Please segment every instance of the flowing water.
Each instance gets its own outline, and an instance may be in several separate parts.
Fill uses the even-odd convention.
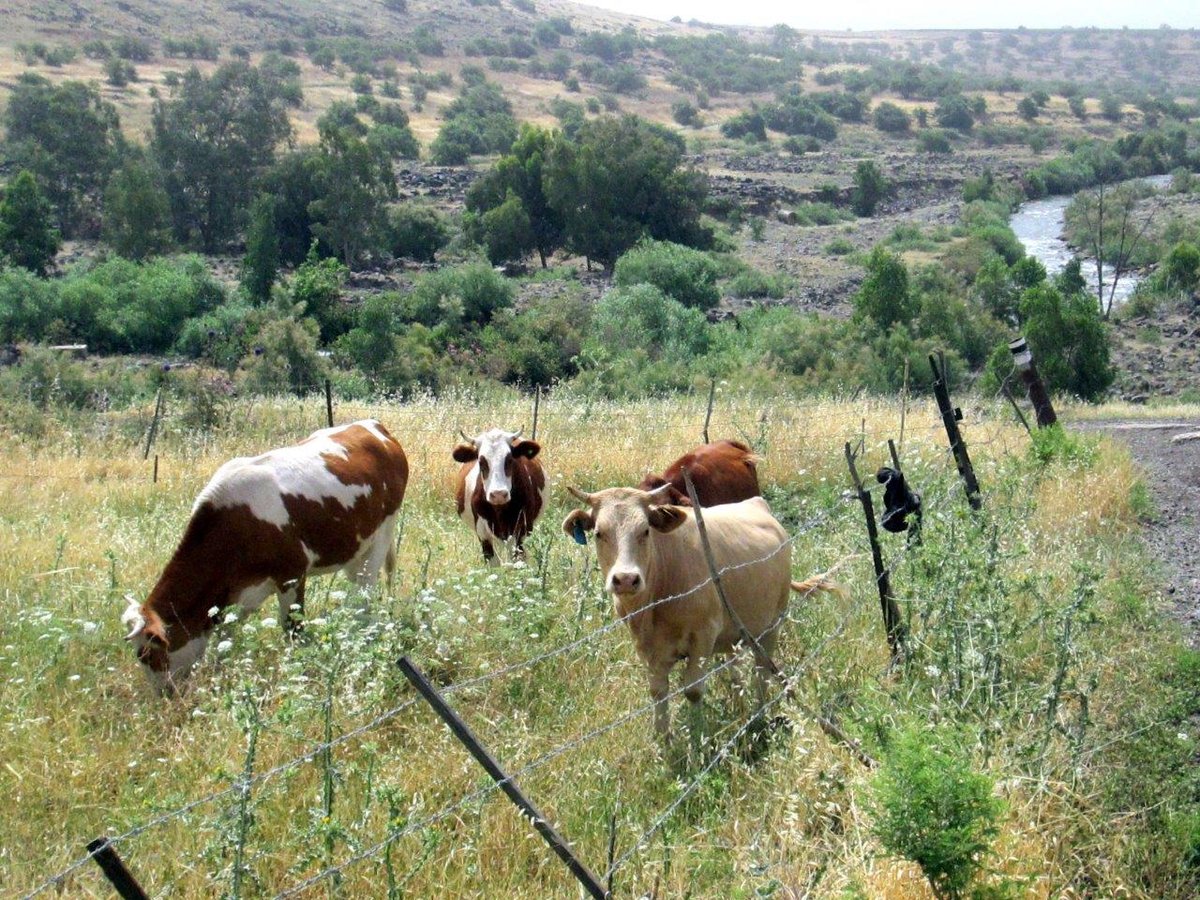
[[[1065,211],[1071,200],[1071,196],[1060,195],[1023,203],[1010,219],[1010,225],[1028,254],[1041,261],[1050,276],[1058,274],[1075,255],[1063,238]],[[1114,306],[1123,303],[1132,293],[1140,278],[1139,272],[1122,272],[1116,288]],[[1095,262],[1085,258],[1082,271],[1085,281],[1095,290]],[[1157,188],[1165,187],[1171,182],[1171,175],[1151,176],[1144,181]],[[1104,266],[1105,303],[1112,288],[1112,269]]]

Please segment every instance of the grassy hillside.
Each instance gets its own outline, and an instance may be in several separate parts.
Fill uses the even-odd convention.
[[[560,534],[568,483],[593,488],[634,481],[698,440],[704,397],[616,405],[563,394],[543,405],[539,429],[553,495],[522,566],[485,569],[474,537],[452,514],[450,450],[458,428],[528,424],[527,402],[506,394],[337,409],[339,420],[375,414],[404,441],[412,467],[396,583],[361,618],[344,582],[311,585],[307,638],[290,647],[263,613],[221,628],[187,694],[172,702],[150,696],[117,622],[127,594],[143,598],[178,539],[193,497],[222,460],[293,440],[324,420],[317,401],[239,400],[223,428],[193,431],[187,406],[172,411],[158,437],[159,483],[139,453],[149,410],[7,418],[0,472],[1,666],[3,670],[0,841],[6,888],[25,891],[80,857],[86,839],[123,833],[213,792],[226,792],[121,843],[119,850],[152,894],[270,896],[347,861],[347,867],[304,895],[379,896],[573,896],[575,889],[562,867],[402,681],[394,660],[407,652],[441,684],[481,738],[507,763],[593,869],[605,871],[610,816],[616,815],[617,896],[776,896],[917,898],[931,896],[917,866],[887,856],[873,834],[872,775],[817,728],[805,710],[820,709],[881,759],[903,727],[954,729],[1004,805],[993,850],[984,863],[992,895],[1193,897],[1197,884],[1193,758],[1200,666],[1160,615],[1160,594],[1136,538],[1146,493],[1124,452],[1086,440],[1043,443],[1038,457],[1003,408],[967,400],[964,427],[985,492],[983,513],[969,514],[930,404],[909,408],[902,451],[906,470],[927,501],[924,546],[905,551],[903,537],[885,535],[885,553],[912,638],[908,663],[890,673],[859,507],[844,501],[843,441],[865,437],[864,472],[887,461],[886,438],[899,436],[898,401],[784,401],[719,393],[711,433],[752,439],[769,499],[794,540],[795,577],[831,570],[850,595],[795,600],[778,659],[798,677],[800,704],[780,704],[782,730],[741,732],[754,702],[733,692],[727,672],[714,676],[707,711],[709,743],[693,748],[675,697],[677,742],[666,752],[652,739],[642,668],[598,583],[593,554]],[[90,862],[62,882],[67,896],[104,891]],[[382,716],[384,720],[312,759],[289,762]],[[286,766],[240,800],[237,778]]]

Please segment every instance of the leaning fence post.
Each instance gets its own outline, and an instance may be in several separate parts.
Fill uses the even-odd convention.
[[[771,673],[773,677],[783,685],[783,694],[790,700],[797,701],[794,686],[760,644],[749,632],[729,603],[722,586],[720,574],[713,555],[697,494],[688,469],[684,467],[683,476],[692,507],[711,578],[725,611],[738,630],[741,640],[751,647],[759,663]],[[863,751],[860,745],[829,718],[816,712],[800,707],[815,720],[826,735],[844,744],[864,766],[871,768],[875,766],[875,761]]]
[[[893,663],[899,658],[906,635],[899,608],[892,592],[889,570],[884,566],[874,514],[873,505],[869,492],[865,490],[856,468],[850,443],[846,441],[844,451],[853,487],[863,508],[885,628]]]
[[[716,382],[715,378],[711,381],[706,414],[704,422],[702,435],[704,444],[710,443],[709,429],[715,396]]]
[[[331,380],[327,377],[324,381],[324,387],[326,404],[327,420],[327,427],[332,428],[334,424],[331,385]]]
[[[1006,380],[1001,386],[1001,390],[1012,406],[1020,422],[1024,427],[1028,434],[1032,435],[1032,431],[1026,418],[1011,390]]]
[[[554,829],[478,739],[467,725],[447,703],[419,669],[404,655],[399,661],[401,671],[450,729],[453,734],[467,749],[524,815],[529,818],[534,827],[592,897],[601,900],[609,896],[594,873],[576,857],[568,842]]]
[[[1037,369],[1025,338],[1021,336],[1008,344],[1018,371],[1026,387],[1030,399],[1034,407],[1039,428],[1050,426],[1058,421],[1048,393]]]
[[[142,460],[147,460],[155,439],[162,413],[163,403],[163,397],[161,388],[157,392],[154,416],[148,432]]]
[[[980,490],[967,449],[957,425],[962,416],[961,410],[954,408],[951,402],[946,381],[944,360],[940,361],[934,354],[930,354],[929,359],[934,378],[934,393],[958,471],[963,481],[968,502],[973,510],[980,510],[982,505]]]
[[[148,896],[122,861],[108,838],[98,838],[88,843],[87,848],[92,857],[116,891],[125,900],[149,900]]]

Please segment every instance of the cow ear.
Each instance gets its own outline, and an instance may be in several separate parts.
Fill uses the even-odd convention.
[[[595,517],[589,510],[578,509],[571,512],[563,521],[562,528],[567,535],[578,539],[577,535],[585,531],[592,531],[595,526]]]
[[[688,517],[686,511],[676,506],[651,506],[648,511],[649,525],[659,532],[668,533],[674,530],[686,522]]]
[[[152,610],[145,610],[146,622],[141,634],[147,641],[160,643],[164,648],[168,646],[168,641],[164,624],[160,616]]]
[[[478,451],[474,445],[465,443],[460,443],[453,448],[452,455],[453,459],[460,463],[464,463],[472,461],[478,458]]]
[[[512,444],[511,451],[514,457],[522,456],[531,459],[535,457],[540,451],[540,444],[532,440],[522,440]]]

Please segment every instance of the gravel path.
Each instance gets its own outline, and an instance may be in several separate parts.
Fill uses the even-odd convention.
[[[1200,432],[1200,422],[1128,422],[1078,423],[1076,427],[1099,431],[1126,444],[1137,462],[1145,470],[1155,512],[1145,531],[1147,543],[1168,579],[1167,590],[1173,600],[1176,615],[1186,626],[1192,645],[1200,648],[1200,439],[1176,443],[1173,438],[1189,433]]]

